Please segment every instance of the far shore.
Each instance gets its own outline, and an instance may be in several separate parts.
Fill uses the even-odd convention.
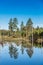
[[[30,42],[28,41],[30,40],[25,37],[21,37],[15,38],[11,36],[10,37],[8,36],[0,36],[0,42],[3,41],[25,41]],[[38,39],[37,41],[38,43],[42,43],[43,41],[43,39]]]

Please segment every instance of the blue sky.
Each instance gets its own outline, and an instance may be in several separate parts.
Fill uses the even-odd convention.
[[[35,27],[38,25],[41,27],[42,25],[43,27],[43,0],[0,0],[0,25],[1,29],[8,29],[8,23],[10,18],[12,18],[17,17],[18,19],[18,21],[19,25],[17,26],[19,26],[22,20],[24,21],[24,23],[25,25],[29,17],[30,18],[31,18],[33,22]]]

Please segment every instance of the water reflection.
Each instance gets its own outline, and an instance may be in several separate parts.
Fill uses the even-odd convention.
[[[33,53],[33,46],[31,44],[29,44],[29,42],[23,41],[20,42],[20,44],[16,43],[16,46],[15,45],[13,45],[13,43],[9,43],[10,45],[9,45],[9,54],[10,54],[10,56],[12,58],[14,57],[14,59],[17,59],[18,58],[18,54],[20,53],[18,52],[19,49],[17,48],[20,45],[22,47],[20,48],[21,54],[24,54],[26,52],[29,57],[31,58]],[[25,50],[25,52],[24,51]],[[14,44],[15,44],[15,43]],[[25,49],[26,49],[26,50]]]
[[[43,53],[43,44],[40,43],[33,43],[33,46],[32,43],[30,43],[26,41],[23,41],[23,40],[22,41],[17,41],[17,42],[2,42],[2,43],[0,43],[0,47],[2,50],[1,50],[1,53],[0,53],[2,56],[1,58],[3,57],[4,54],[4,59],[6,62],[5,63],[8,61],[7,59],[9,59],[9,62],[7,63],[12,62],[13,64],[14,65],[15,62],[12,61],[15,61],[16,60],[17,63],[19,63],[19,65],[21,65],[20,63],[22,63],[22,65],[24,65],[24,63],[27,63],[25,65],[27,64],[27,65],[35,65],[35,64],[39,59],[40,58],[40,61],[38,62],[38,65],[40,63],[41,64],[43,59],[43,54],[42,53]],[[30,63],[34,63],[34,64],[29,64],[29,61]],[[3,64],[0,64],[0,65],[3,65]],[[35,61],[35,63],[33,61]],[[3,63],[3,60],[2,63]],[[8,64],[11,65],[11,64]],[[7,58],[5,59],[5,58]],[[13,59],[15,59],[13,60]],[[2,47],[2,48],[1,48]],[[42,55],[41,55],[42,54]],[[2,60],[2,59],[1,60]],[[11,59],[12,59],[12,60]],[[38,60],[37,59],[38,59]],[[1,63],[1,62],[0,62]],[[16,64],[15,64],[16,65]],[[37,65],[37,64],[36,65]]]
[[[24,53],[24,48],[21,44],[21,51],[23,55]]]
[[[23,51],[25,50],[28,56],[31,58],[34,52],[33,47],[38,47],[39,48],[43,47],[42,45],[41,47],[41,44],[36,43],[32,45],[33,44],[29,44],[29,42],[21,41],[21,43],[20,44],[16,43],[17,46],[21,45],[21,50],[20,48],[21,54],[22,54],[26,53]],[[9,47],[9,53],[12,59],[13,56],[15,60],[16,59],[18,58],[18,53],[19,55],[18,50],[20,49],[17,49],[16,45],[15,48],[13,44],[12,43]],[[26,47],[26,50],[25,49]]]
[[[6,41],[2,42],[4,41],[0,42],[0,44],[3,48],[6,43]]]
[[[28,48],[26,51],[29,57],[31,58],[33,54],[33,49],[32,48]]]
[[[18,58],[18,49],[11,44],[9,47],[9,52],[11,59],[13,56],[15,60],[16,59]]]

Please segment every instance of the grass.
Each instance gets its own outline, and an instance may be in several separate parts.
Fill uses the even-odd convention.
[[[6,36],[0,36],[0,41],[4,40],[5,41],[23,41],[30,42],[28,41],[30,40],[25,37],[21,38],[23,37],[18,37]],[[43,42],[43,39],[38,39],[37,42],[39,43]]]
[[[21,37],[15,37],[15,38],[11,36],[0,36],[0,40],[9,41],[19,40],[17,41],[21,40],[19,41],[23,40],[24,41],[30,41],[24,37],[23,38]]]

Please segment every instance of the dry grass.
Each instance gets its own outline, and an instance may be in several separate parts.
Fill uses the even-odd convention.
[[[0,40],[11,41],[17,40],[20,41],[18,40],[22,41],[20,40],[28,41],[30,41],[24,37],[24,38],[21,37],[15,38],[11,36],[10,37],[8,36],[0,36]]]

